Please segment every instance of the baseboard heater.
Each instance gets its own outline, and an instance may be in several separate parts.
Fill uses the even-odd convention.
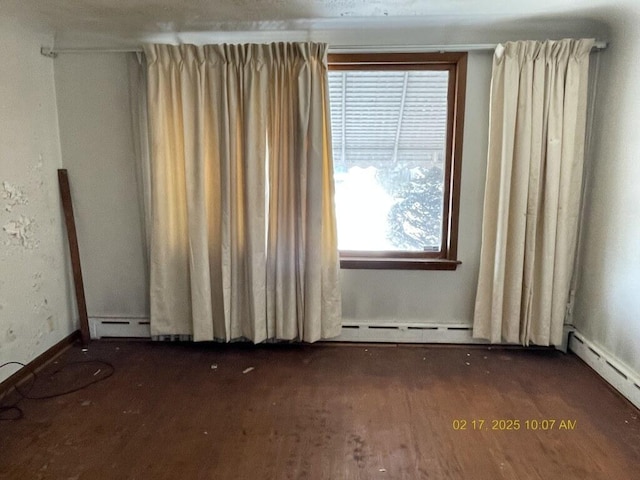
[[[417,343],[440,343],[463,344],[484,344],[489,342],[472,338],[472,326],[467,324],[435,324],[413,323],[382,323],[344,322],[341,335],[327,341],[350,342]]]
[[[344,321],[341,335],[325,341],[346,342],[412,343],[479,344],[489,344],[487,340],[474,339],[472,335],[472,324],[443,324],[411,322],[407,323],[391,322],[362,322]],[[151,338],[149,317],[89,316],[89,326],[92,339],[111,338]],[[562,345],[555,347],[566,353],[570,334],[575,330],[571,325],[565,325]]]
[[[115,338],[150,338],[150,322],[148,317],[97,316],[89,316],[89,328],[92,339]]]
[[[440,324],[380,322],[376,323],[350,322],[343,322],[342,335],[326,341],[347,342],[417,343],[441,343],[482,344],[488,342],[472,338],[472,326],[465,324]],[[111,338],[150,338],[150,325],[148,317],[92,316],[88,318],[92,339]]]
[[[487,340],[474,339],[472,335],[472,326],[468,324],[445,324],[408,322],[362,322],[344,321],[341,335],[325,341],[346,342],[412,343],[485,344],[489,344]],[[150,338],[150,323],[148,317],[94,316],[89,316],[91,339],[112,338]],[[566,352],[569,334],[574,328],[565,325],[563,344],[556,348]]]
[[[601,347],[588,340],[578,331],[574,331],[570,337],[569,345],[569,349],[579,357],[602,377],[606,381],[638,408],[640,408],[640,378],[627,367],[623,365],[618,361],[608,352]]]

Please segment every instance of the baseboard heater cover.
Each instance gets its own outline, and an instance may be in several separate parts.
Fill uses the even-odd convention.
[[[435,324],[382,322],[378,323],[344,322],[341,335],[326,341],[347,342],[434,343],[487,344],[487,341],[472,338],[472,326],[465,324]],[[151,338],[149,317],[92,316],[89,319],[91,339],[110,338]]]
[[[148,317],[124,316],[90,316],[89,321],[90,333],[92,339],[110,338],[150,338],[151,334],[150,329],[150,322]]]
[[[485,340],[474,339],[472,335],[472,326],[467,324],[432,324],[410,323],[393,323],[383,322],[379,323],[343,322],[342,331],[340,336],[325,341],[349,342],[414,343],[445,343],[468,344],[487,344]]]
[[[445,324],[408,322],[404,323],[394,322],[363,322],[343,321],[342,332],[340,336],[324,340],[331,342],[415,343],[490,344],[487,340],[473,338],[472,332],[473,328],[471,324]],[[92,339],[108,338],[151,338],[149,317],[89,316],[89,323]],[[555,347],[566,353],[569,335],[574,330],[572,326],[565,325],[562,345]]]
[[[574,331],[570,337],[569,345],[569,349],[579,357],[606,381],[640,410],[640,377],[618,361],[607,351],[585,338],[583,334],[578,331]]]

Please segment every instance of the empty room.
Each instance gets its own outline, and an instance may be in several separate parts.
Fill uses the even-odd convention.
[[[0,479],[336,479],[617,479],[640,479],[640,87],[640,4],[635,0],[103,0],[1,0],[0,5]]]

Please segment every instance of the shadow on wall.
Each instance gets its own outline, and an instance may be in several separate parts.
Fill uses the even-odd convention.
[[[606,41],[610,39],[614,22],[610,18],[611,10],[597,9],[586,9],[580,11],[579,17],[575,13],[551,14],[532,16],[525,18],[498,20],[485,27],[490,33],[492,43],[520,40],[557,40],[565,38],[593,38]],[[490,41],[485,37],[485,42]]]
[[[631,366],[638,365],[637,343],[640,339],[640,324],[637,320],[637,312],[640,307],[637,292],[640,287],[640,264],[637,251],[637,240],[640,236],[640,214],[637,209],[640,197],[637,186],[640,179],[640,167],[637,161],[640,150],[640,139],[637,134],[637,126],[640,119],[640,96],[636,81],[640,74],[640,33],[636,30],[640,18],[640,5],[633,7],[594,11],[600,18],[606,18],[610,25],[609,48],[600,53],[594,128],[590,154],[587,158],[586,198],[580,255],[580,266],[578,289],[576,295],[576,326],[592,340],[601,344]]]

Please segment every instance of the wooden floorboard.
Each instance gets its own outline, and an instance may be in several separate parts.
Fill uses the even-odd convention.
[[[41,372],[34,392],[42,394],[90,379],[97,371],[95,366],[52,372],[69,362],[82,359],[103,359],[115,365],[115,375],[76,393],[49,400],[22,400],[23,420],[0,422],[0,479],[310,479],[344,480],[395,479],[640,479],[640,422],[638,411],[576,357],[548,350],[507,350],[484,347],[375,346],[215,345],[102,341],[92,343],[86,353],[74,346]],[[533,430],[525,421],[556,421],[551,430]]]

